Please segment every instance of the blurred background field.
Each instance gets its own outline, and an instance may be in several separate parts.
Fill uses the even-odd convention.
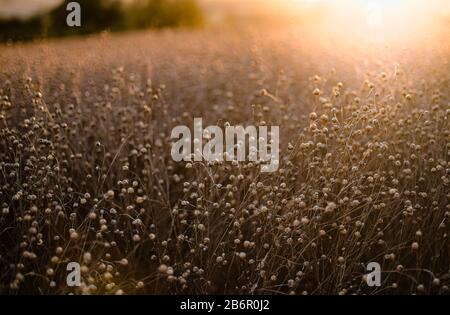
[[[190,27],[197,27],[202,25],[204,21],[203,13],[196,0],[136,0],[126,1],[104,0],[84,0],[76,1],[81,5],[82,15],[82,27],[67,27],[66,22],[66,17],[69,12],[65,10],[69,1],[58,1],[52,0],[36,2],[2,0],[0,12],[2,19],[0,23],[0,36],[2,40],[27,40],[39,38],[89,34],[104,31],[115,31],[148,28],[175,27],[179,26]]]
[[[68,0],[0,0],[0,40],[4,42],[74,35],[83,35],[105,31],[122,31],[139,29],[156,28],[227,26],[243,26],[267,24],[303,24],[332,23],[333,28],[342,26],[344,20],[352,25],[347,25],[347,31],[351,32],[367,27],[366,20],[371,13],[367,11],[374,7],[375,19],[378,13],[382,14],[383,23],[386,28],[394,26],[394,31],[398,26],[407,27],[411,33],[419,28],[424,23],[447,23],[450,12],[450,2],[443,0],[433,0],[429,1],[413,0],[406,1],[400,0],[391,1],[383,0],[347,0],[343,1],[331,0],[168,0],[79,0],[82,10],[82,27],[67,27],[66,22]],[[338,18],[341,25],[335,25]]]

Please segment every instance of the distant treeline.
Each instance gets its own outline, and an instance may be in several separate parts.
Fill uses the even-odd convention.
[[[66,0],[60,5],[49,12],[39,14],[26,20],[16,19],[0,20],[0,41],[7,41],[30,40],[38,38],[57,37],[72,35],[85,35],[106,30],[111,31],[130,30],[148,28],[179,27],[179,26],[194,27],[201,26],[204,22],[202,11],[195,0],[137,0],[125,2],[118,0],[77,0],[81,7],[81,27],[69,27],[66,23],[66,18],[69,13],[66,9],[67,5],[70,1]]]

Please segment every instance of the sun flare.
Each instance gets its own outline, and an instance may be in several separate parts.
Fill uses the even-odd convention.
[[[406,39],[415,38],[430,33],[436,22],[441,20],[450,10],[450,4],[448,1],[434,0],[429,1],[411,0],[346,0],[342,1],[334,0],[286,0],[286,3],[290,9],[294,8],[300,12],[305,12],[315,8],[320,9],[321,15],[312,19],[311,23],[324,26],[323,30],[332,32],[340,36],[356,35],[364,38],[371,39],[376,38],[386,40],[390,39],[396,41]]]

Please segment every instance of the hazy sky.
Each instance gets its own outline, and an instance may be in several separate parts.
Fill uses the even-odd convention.
[[[15,16],[20,17],[26,17],[34,14],[40,10],[45,10],[54,6],[58,4],[61,0],[0,0],[0,16],[3,17]]]

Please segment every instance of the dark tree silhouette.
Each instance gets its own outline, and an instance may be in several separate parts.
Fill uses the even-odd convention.
[[[66,23],[66,19],[68,12],[66,9],[67,5],[72,0],[65,0],[61,5],[54,9],[49,14],[51,23],[47,35],[52,36],[62,36],[70,34],[88,34],[105,30],[119,30],[122,26],[123,14],[119,0],[98,0],[94,1],[90,0],[77,0],[81,7],[81,12],[82,27],[68,27]]]
[[[81,7],[81,27],[69,27],[66,23],[66,18],[69,13],[66,8],[70,0],[65,0],[58,6],[45,14],[41,14],[25,21],[16,19],[4,21],[0,20],[0,41],[15,40],[30,40],[36,38],[56,37],[72,35],[84,35],[99,32],[105,30],[113,31],[148,28],[177,27],[183,26],[192,27],[201,26],[203,22],[202,11],[195,0],[136,0],[126,5],[121,0],[77,0]]]

